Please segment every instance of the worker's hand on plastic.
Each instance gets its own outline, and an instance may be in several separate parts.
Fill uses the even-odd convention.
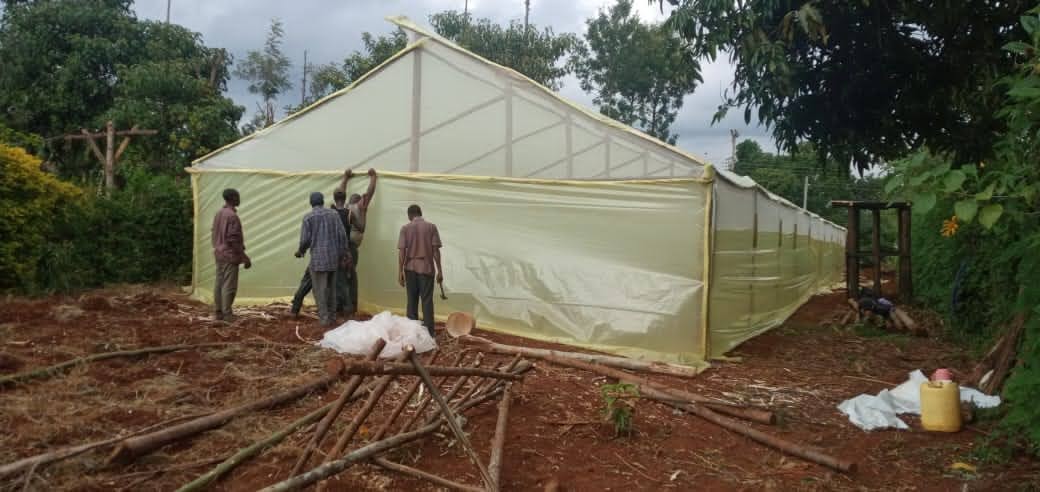
[[[370,168],[368,171],[368,175],[371,177],[375,176],[376,175],[376,171],[374,168]]]
[[[405,287],[405,276],[404,272],[399,272],[398,278],[398,282],[401,287]]]
[[[243,267],[246,269],[250,269],[252,264],[251,265],[251,260],[247,255],[244,259]]]
[[[303,253],[300,251],[296,251],[294,254],[295,257],[297,258],[301,258],[303,257]]]
[[[436,282],[439,284],[443,284],[443,273],[439,271],[436,277]]]
[[[348,179],[352,177],[353,177],[353,171],[350,169],[349,169],[345,171],[345,175]]]

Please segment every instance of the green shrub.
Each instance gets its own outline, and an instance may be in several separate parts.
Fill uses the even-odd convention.
[[[41,289],[49,291],[62,291],[111,283],[156,281],[162,279],[185,280],[190,270],[193,231],[190,187],[186,181],[163,175],[151,175],[140,169],[131,168],[125,173],[126,187],[107,196],[90,196],[75,204],[55,228],[57,233],[54,240],[48,242],[37,270]]]
[[[31,289],[35,286],[35,267],[39,262],[42,250],[50,236],[55,218],[61,215],[64,204],[78,200],[81,194],[77,188],[40,170],[41,161],[19,148],[0,143],[0,290]]]

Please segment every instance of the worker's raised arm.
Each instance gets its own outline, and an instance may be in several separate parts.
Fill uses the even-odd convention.
[[[353,176],[353,172],[350,168],[344,172],[344,173],[339,190],[346,191],[348,182]]]
[[[368,188],[362,198],[362,203],[361,201],[360,208],[367,209],[371,202],[374,196],[376,190],[377,178],[377,174],[374,168],[369,168],[368,174],[370,178]]]

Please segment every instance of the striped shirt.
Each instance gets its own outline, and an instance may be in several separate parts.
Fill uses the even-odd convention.
[[[310,260],[309,267],[311,271],[325,272],[337,270],[340,260],[347,251],[347,239],[346,232],[337,210],[316,206],[304,218],[302,224],[299,251],[305,253],[310,250]]]

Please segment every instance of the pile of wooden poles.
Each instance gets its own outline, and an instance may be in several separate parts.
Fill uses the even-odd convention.
[[[356,464],[370,462],[385,469],[422,479],[457,490],[476,491],[480,490],[497,491],[506,432],[511,384],[534,366],[516,356],[504,368],[488,369],[479,368],[482,357],[480,353],[469,367],[462,366],[466,351],[460,352],[451,366],[432,365],[438,355],[435,351],[426,366],[409,346],[394,362],[376,362],[384,344],[381,339],[371,350],[365,361],[347,363],[342,372],[352,375],[343,391],[322,418],[286,480],[262,489],[270,492],[294,490],[316,483],[318,490],[324,490],[327,479]],[[447,426],[481,476],[483,488],[466,485],[383,458],[381,454],[436,432],[443,425]],[[484,402],[501,396],[498,421],[488,464],[482,462],[462,427],[466,421],[459,414]],[[401,375],[413,375],[417,377],[371,437],[368,443],[348,453],[347,448],[395,378]],[[367,399],[343,431],[320,465],[305,471],[314,453],[321,445],[346,403],[352,399],[365,376],[377,376]],[[391,430],[421,386],[429,392],[408,419],[391,435]],[[457,378],[444,393],[440,388],[453,377]],[[425,412],[431,401],[436,403],[431,412]],[[432,376],[441,376],[440,382],[433,381]]]

